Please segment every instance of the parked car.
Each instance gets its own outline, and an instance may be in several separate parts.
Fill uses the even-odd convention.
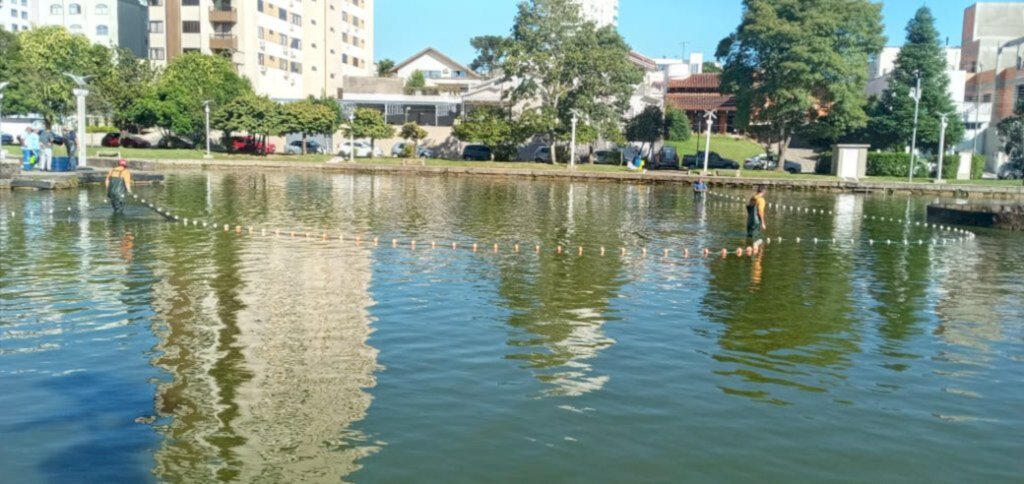
[[[623,159],[623,155],[621,151],[615,150],[599,150],[590,155],[586,155],[581,158],[581,163],[606,164],[618,165],[622,163]]]
[[[774,170],[777,166],[777,160],[774,156],[770,156],[766,154],[761,154],[754,157],[748,158],[744,164],[744,169],[757,170]],[[802,172],[802,165],[799,164],[790,160],[786,160],[784,166],[784,170],[790,173],[796,174]]]
[[[120,143],[121,133],[117,132],[113,132],[105,134],[101,140],[101,146],[106,147],[119,147]]]
[[[710,152],[708,159],[708,168],[719,169],[738,169],[740,165],[735,161],[723,158],[716,152]],[[704,152],[697,152],[696,155],[686,156],[683,160],[683,166],[693,168],[703,168],[704,160],[705,156]]]
[[[670,145],[664,145],[655,156],[654,163],[650,164],[652,169],[679,169],[679,158],[675,147]]]
[[[340,146],[338,154],[339,156],[348,157],[354,151],[355,157],[382,157],[382,150],[378,147],[371,147],[369,143],[362,141],[355,141],[354,144],[350,141],[345,141]]]
[[[250,135],[248,136],[235,136],[230,139],[230,149],[232,153],[263,154],[274,153],[277,147],[271,143],[265,143]]]
[[[306,144],[306,153],[315,154],[327,154],[327,149],[314,140],[307,139]],[[303,144],[302,140],[294,140],[287,145],[285,149],[285,154],[303,154]]]
[[[122,135],[119,141],[121,147],[128,148],[151,148],[152,144],[147,140],[139,136],[135,135]]]
[[[196,147],[195,143],[188,139],[180,136],[172,135],[162,137],[157,144],[158,148],[171,149],[193,149]]]
[[[1008,163],[1001,166],[999,170],[997,175],[999,179],[1007,180],[1011,180],[1024,179],[1024,169],[1014,167]]]
[[[551,152],[550,147],[546,145],[542,145],[535,150],[533,157],[534,161],[540,163],[551,163]]]
[[[11,145],[15,144],[15,139],[12,135],[5,133],[3,133],[0,137],[0,144],[5,145]]]
[[[468,161],[474,160],[477,161],[490,161],[492,157],[492,151],[490,147],[482,145],[467,145],[463,150],[462,155],[462,159]]]
[[[404,155],[407,145],[412,147],[412,144],[408,144],[403,142],[401,142],[394,145],[391,151],[392,156],[397,157],[405,156]],[[420,158],[434,158],[435,156],[433,150],[423,146],[419,146],[417,156]]]

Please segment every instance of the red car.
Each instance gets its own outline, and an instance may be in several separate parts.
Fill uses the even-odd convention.
[[[276,149],[276,145],[269,143],[266,144],[252,136],[236,136],[231,138],[230,147],[232,152],[239,153],[246,153],[263,154],[274,153]]]
[[[152,146],[150,142],[141,137],[127,134],[123,135],[120,133],[108,133],[101,139],[101,145],[105,147],[145,148],[149,148]]]

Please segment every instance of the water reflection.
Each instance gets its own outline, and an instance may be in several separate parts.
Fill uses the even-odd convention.
[[[336,482],[358,468],[358,460],[376,447],[350,425],[364,418],[372,400],[366,389],[375,385],[376,350],[365,344],[370,333],[370,254],[278,240],[256,240],[221,232],[205,233],[186,229],[169,231],[162,243],[166,248],[160,268],[163,282],[157,287],[159,323],[154,329],[160,338],[154,363],[169,372],[169,380],[160,384],[156,397],[159,430],[167,437],[156,454],[155,475],[169,481]],[[284,200],[262,199],[254,203],[216,205],[213,217],[229,220]],[[215,190],[222,192],[251,191],[254,178],[226,176],[213,180]],[[298,184],[290,189],[315,199],[324,186]]]

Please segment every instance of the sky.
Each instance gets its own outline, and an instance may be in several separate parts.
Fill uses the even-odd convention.
[[[375,0],[375,60],[389,58],[399,62],[427,47],[433,47],[467,65],[476,55],[468,40],[479,35],[507,35],[511,28],[518,0]],[[650,57],[680,57],[685,46],[687,52],[703,52],[706,60],[711,60],[719,41],[733,31],[740,21],[742,0],[620,0],[619,31],[634,50]],[[950,46],[960,45],[963,11],[975,0],[890,0],[883,3],[883,19],[888,46],[899,46],[904,42],[906,24],[919,6],[929,6],[937,19],[937,27],[944,39],[948,37]]]

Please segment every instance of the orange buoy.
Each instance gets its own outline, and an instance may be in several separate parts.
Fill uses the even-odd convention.
[[[515,244],[514,247],[514,252],[518,253],[519,251],[519,244]]]
[[[472,247],[473,252],[477,252],[478,248],[478,244],[476,243],[474,243]]]
[[[392,247],[397,247],[397,239],[393,239],[392,242]]]
[[[375,246],[378,246],[379,244],[379,238],[377,237],[375,237],[373,241]]]
[[[581,245],[578,249],[578,255],[581,256],[583,255],[583,248]]]
[[[457,249],[457,242],[453,242],[452,244],[452,248],[453,250]]]
[[[738,248],[736,251],[736,253],[737,257],[741,257],[743,254],[743,250],[742,248]]]
[[[499,251],[499,247],[498,244],[494,244],[493,247],[493,252],[496,253]]]
[[[642,248],[641,253],[642,251],[642,256],[646,257],[647,253],[647,249],[646,248]]]
[[[540,251],[540,245],[536,245],[535,248],[535,252],[539,253]]]
[[[664,257],[668,257],[669,253],[669,249],[664,249],[663,251],[663,255]]]
[[[600,248],[600,255],[603,256],[605,255],[605,248],[606,247],[602,246]]]
[[[431,243],[431,247],[432,249],[436,249],[436,241],[432,241]]]
[[[721,252],[722,256],[722,258],[726,258],[728,255],[728,250],[723,248]]]
[[[557,253],[560,254],[562,253],[562,246],[558,245],[560,246],[557,246]]]
[[[690,257],[689,256],[689,252],[688,249],[684,249],[683,253],[683,257],[686,258]]]

